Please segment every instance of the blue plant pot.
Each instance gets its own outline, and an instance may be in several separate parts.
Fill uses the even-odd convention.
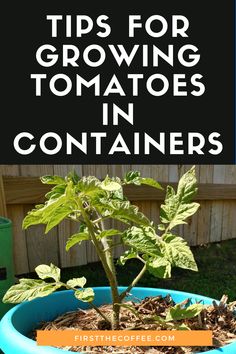
[[[11,354],[15,353],[20,354],[57,354],[68,353],[63,350],[44,346],[37,346],[36,342],[25,336],[42,321],[50,321],[59,315],[71,310],[75,310],[79,307],[84,309],[87,307],[86,303],[78,302],[74,296],[72,291],[67,290],[54,293],[50,296],[37,299],[17,305],[5,314],[0,323],[0,349],[6,354]],[[193,303],[200,300],[205,304],[209,304],[213,301],[211,298],[184,292],[163,289],[147,288],[141,288],[137,287],[132,290],[133,295],[141,299],[150,296],[165,295],[170,294],[175,302],[181,302],[187,298],[191,298]],[[95,299],[94,304],[99,305],[111,302],[111,293],[109,287],[94,287]],[[236,342],[223,347],[205,352],[208,354],[236,354]],[[119,290],[122,291],[126,288],[120,287]]]

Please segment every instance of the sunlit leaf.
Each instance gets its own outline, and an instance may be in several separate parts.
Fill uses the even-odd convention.
[[[156,277],[161,278],[170,278],[171,276],[171,263],[166,259],[161,257],[157,257],[157,258],[152,259],[147,262],[147,269],[150,273]]]
[[[127,172],[124,178],[124,183],[127,184],[133,184],[140,185],[140,172],[136,171],[130,171],[128,172]]]
[[[130,247],[138,252],[138,253],[145,254],[156,257],[157,256],[161,256],[157,235],[156,237],[155,232],[151,227],[141,228],[143,227],[131,227],[123,232],[122,237],[123,242]]]
[[[92,288],[86,288],[84,289],[80,289],[76,291],[75,292],[74,294],[77,299],[83,302],[92,302],[94,300],[94,296],[95,296],[94,292]]]
[[[85,277],[81,277],[79,278],[75,278],[68,280],[66,284],[70,287],[74,288],[79,286],[79,287],[83,288],[87,281]]]
[[[137,206],[133,205],[128,201],[114,200],[108,200],[104,198],[97,203],[96,202],[96,206],[103,217],[108,217],[121,221],[128,224],[133,223],[140,225],[148,226],[151,225],[151,221],[142,213],[139,210]]]
[[[59,284],[54,284],[46,283],[46,282],[42,280],[28,279],[20,279],[20,283],[15,285],[11,286],[4,296],[2,301],[5,303],[20,303],[27,300],[32,300],[39,297],[43,297],[47,296],[62,286],[59,282]]]
[[[121,265],[125,265],[125,264],[127,260],[137,258],[138,254],[137,252],[131,249],[132,250],[128,250],[124,252],[124,254],[119,257],[119,259],[118,263]]]
[[[165,203],[161,205],[160,214],[160,219],[163,224],[169,224],[168,228],[171,230],[176,226],[182,224],[186,224],[186,219],[194,214],[198,209],[200,205],[195,202],[190,202],[192,197],[196,194],[197,189],[196,184],[195,170],[196,169],[192,168],[182,176],[178,184],[177,193],[175,193],[174,189],[168,185],[166,194]]]
[[[70,248],[77,244],[81,244],[81,242],[85,240],[89,240],[90,238],[88,231],[84,231],[84,232],[77,233],[73,235],[67,240],[66,245],[66,251],[69,251]]]
[[[120,230],[114,229],[110,229],[102,231],[99,235],[98,233],[97,238],[100,239],[101,239],[105,237],[111,237],[116,235],[120,235],[122,232]]]
[[[65,183],[65,179],[59,176],[55,175],[44,175],[46,176],[42,176],[40,179],[43,184],[52,184],[54,185],[63,184]]]
[[[173,321],[187,319],[195,317],[199,314],[200,314],[204,307],[203,305],[199,304],[194,304],[184,308],[179,304],[176,305],[168,310],[166,316],[166,321],[170,321],[175,320]]]
[[[151,187],[153,187],[157,189],[163,189],[159,183],[155,180],[151,178],[140,178],[140,183],[146,185],[147,185]]]
[[[53,278],[57,283],[60,279],[60,268],[59,268],[51,263],[50,266],[43,264],[40,265],[35,268],[35,271],[40,279],[42,279]]]
[[[179,267],[185,269],[189,269],[193,271],[198,271],[197,265],[196,263],[192,252],[186,241],[181,237],[170,234],[168,234],[163,237],[163,241],[160,246],[161,247],[161,251],[169,260],[174,267]]]
[[[122,188],[120,183],[117,182],[113,180],[107,176],[101,183],[100,186],[103,190],[110,192],[116,191],[121,189]]]

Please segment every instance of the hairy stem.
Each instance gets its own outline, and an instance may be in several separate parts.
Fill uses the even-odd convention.
[[[113,308],[113,321],[112,325],[113,329],[119,329],[119,312],[120,310],[118,306],[114,304],[120,302],[120,298],[119,296],[114,264],[113,261],[112,254],[109,250],[104,253],[103,247],[108,246],[107,240],[103,240],[103,242],[99,241],[96,237],[93,221],[89,217],[84,209],[82,201],[78,197],[78,202],[80,210],[81,210],[81,214],[87,226],[92,240],[102,264],[110,285],[112,294]]]
[[[103,250],[105,254],[107,263],[110,269],[113,276],[109,281],[111,287],[113,306],[113,329],[118,329],[119,327],[119,321],[120,307],[116,304],[120,302],[120,299],[118,289],[118,284],[117,280],[115,267],[111,248],[109,243],[106,237],[103,237],[101,241],[103,245]],[[103,230],[105,229],[104,224],[102,220],[100,220],[101,229]]]
[[[146,271],[147,268],[146,263],[145,263],[143,267],[139,273],[136,277],[127,288],[125,291],[120,294],[120,301],[124,299],[126,296],[131,290],[138,282],[142,277]]]

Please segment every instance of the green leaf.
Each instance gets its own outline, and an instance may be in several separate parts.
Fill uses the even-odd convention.
[[[101,233],[96,236],[99,239],[101,239],[105,237],[111,237],[117,235],[121,235],[121,231],[114,229],[108,229],[110,230],[105,230],[101,232]]]
[[[28,300],[32,300],[39,297],[43,297],[47,296],[62,286],[62,284],[54,284],[46,283],[46,282],[42,280],[28,279],[20,279],[20,283],[16,285],[14,285],[8,290],[4,296],[2,301],[5,303],[19,303]]]
[[[144,322],[149,323],[156,323],[160,325],[162,329],[167,329],[174,330],[172,329],[179,330],[190,330],[190,328],[186,325],[184,323],[178,324],[180,323],[175,323],[166,321],[166,319],[160,316],[154,315],[156,316],[148,316],[143,318]]]
[[[90,238],[88,231],[84,231],[84,232],[77,233],[73,235],[67,240],[66,245],[66,251],[70,251],[68,250],[73,246],[77,244],[82,244],[80,243],[84,240],[89,240]]]
[[[133,184],[140,185],[140,172],[136,171],[130,171],[128,172],[127,172],[124,178],[124,183],[127,184]]]
[[[27,228],[32,225],[43,224],[47,225],[46,229],[46,233],[68,216],[76,209],[77,211],[77,207],[75,199],[75,188],[70,181],[65,189],[65,193],[61,195],[57,198],[52,198],[45,202],[45,204],[30,211],[23,221],[23,228]]]
[[[101,187],[101,181],[97,178],[93,176],[89,176],[87,177],[82,177],[77,184],[77,191],[86,195],[91,196],[104,192]]]
[[[83,302],[92,302],[94,300],[94,296],[95,296],[94,292],[92,288],[84,288],[86,289],[82,289],[75,291],[75,293],[74,294],[77,299]]]
[[[54,185],[65,184],[65,179],[59,176],[55,175],[51,176],[53,175],[45,175],[44,177],[43,175],[40,179],[43,184],[52,184]]]
[[[176,236],[172,234],[168,234],[164,236],[163,237],[163,241],[160,245],[163,256],[170,261],[171,265],[175,267],[179,267],[184,269],[188,269],[194,271],[198,271],[197,265],[194,259],[194,257],[192,253],[190,248],[187,243],[182,237]]]
[[[97,209],[103,217],[108,217],[130,224],[131,222],[140,225],[146,226],[150,226],[151,224],[150,220],[142,213],[139,210],[137,206],[132,205],[129,201],[113,200],[102,198],[96,203],[96,207]]]
[[[186,219],[194,214],[198,209],[200,205],[198,203],[192,202],[190,203],[191,199],[195,194],[197,190],[196,185],[195,169],[193,167],[181,177],[178,186],[176,194],[172,187],[168,186],[166,194],[165,203],[161,205],[160,216],[161,222],[165,224],[169,224],[168,229],[171,230],[176,226],[180,224],[186,224]]]
[[[158,258],[151,259],[148,261],[147,262],[147,269],[149,272],[150,273],[156,277],[161,278],[170,278],[171,276],[171,263],[167,260],[165,258],[157,257]]]
[[[65,193],[66,185],[67,184],[59,184],[61,185],[57,185],[52,188],[50,192],[49,192],[44,196],[48,199],[56,199],[58,198]]]
[[[43,204],[39,204],[41,205],[36,205],[35,208],[28,212],[28,213],[23,220],[23,221],[22,225],[23,229],[27,229],[29,226],[36,225],[41,223],[45,224],[43,212],[43,208],[46,206]]]
[[[128,250],[124,252],[124,254],[119,257],[118,264],[123,265],[125,265],[126,261],[130,259],[137,258],[138,254],[137,252],[131,249],[132,250]]]
[[[185,324],[186,323],[180,323],[182,324],[175,323],[174,326],[175,329],[178,330],[190,330],[192,329]]]
[[[59,198],[55,199],[51,199],[47,201],[46,201],[44,205],[38,208],[31,210],[24,219],[23,222],[23,228],[25,229],[32,225],[43,224],[47,224],[56,209],[67,202],[67,198],[64,194],[59,197]]]
[[[62,205],[57,208],[53,211],[51,213],[49,217],[48,215],[48,220],[47,225],[45,231],[45,233],[48,233],[51,229],[57,225],[68,216],[73,212],[72,206],[69,202],[68,204]]]
[[[144,228],[140,227],[131,227],[122,233],[122,239],[124,243],[141,254],[145,254],[156,257],[158,256],[162,256],[159,246],[158,236],[156,236],[155,231],[153,228],[149,227]]]
[[[144,177],[144,178],[140,176],[140,172],[136,171],[131,171],[127,173],[126,174],[124,178],[124,184],[129,184],[142,185],[142,184],[146,185],[159,189],[163,189],[159,183],[155,180],[152,178],[148,178]]]
[[[162,224],[160,224],[156,227],[158,227],[158,230],[163,231],[165,231],[165,226]]]
[[[57,282],[61,281],[60,280],[60,272],[61,272],[59,268],[51,263],[50,266],[43,264],[36,267],[35,270],[39,278],[42,279],[52,278]]]
[[[78,278],[74,278],[70,280],[68,280],[66,284],[70,287],[74,288],[78,286],[82,288],[83,288],[87,281],[85,277],[82,277]]]
[[[69,173],[66,177],[66,179],[65,177],[66,182],[70,182],[70,181],[75,185],[77,185],[78,181],[79,183],[80,178],[76,172],[75,171],[74,169],[73,171],[69,172]]]
[[[180,304],[178,304],[173,307],[169,309],[166,315],[166,321],[174,321],[187,319],[195,317],[203,310],[204,306],[200,304],[193,304],[186,308],[182,308]]]
[[[117,182],[111,179],[107,176],[101,183],[100,186],[102,189],[109,192],[116,191],[120,190],[122,188],[120,183]]]
[[[190,170],[185,173],[180,179],[178,185],[177,194],[181,199],[184,203],[186,203],[190,202],[192,198],[196,195],[197,191],[197,182],[195,172],[195,166],[193,166]]]
[[[149,185],[147,186],[153,187],[157,189],[159,189],[163,190],[163,189],[159,183],[155,180],[151,178],[140,178],[140,184]]]
[[[187,224],[184,219],[186,219],[194,214],[198,209],[200,205],[200,204],[196,203],[180,204],[177,203],[171,206],[170,203],[168,206],[164,205],[161,206],[161,221],[164,223],[169,223],[169,227],[170,231],[172,229],[176,226],[182,224]],[[177,204],[178,204],[178,207],[176,208]]]

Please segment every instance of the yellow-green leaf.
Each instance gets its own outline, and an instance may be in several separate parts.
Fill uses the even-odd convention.
[[[42,280],[28,279],[20,279],[20,283],[12,286],[6,293],[4,296],[2,301],[5,303],[20,303],[27,300],[32,300],[39,297],[43,297],[47,296],[62,286],[61,284],[54,284],[46,283],[46,282]]]
[[[77,299],[83,302],[92,302],[94,300],[94,296],[95,296],[94,292],[92,288],[84,288],[86,289],[82,289],[75,291],[75,293],[74,294]]]
[[[174,321],[178,320],[182,320],[192,318],[198,315],[203,310],[204,306],[200,304],[195,304],[191,305],[186,308],[182,308],[180,304],[178,304],[168,310],[166,317],[166,321],[170,321],[174,320]]]
[[[121,233],[121,231],[114,229],[108,229],[110,230],[105,230],[100,233],[100,234],[96,236],[99,239],[101,239],[105,237],[111,237],[116,235],[120,235]]]
[[[70,287],[74,288],[78,286],[82,288],[83,288],[87,281],[85,277],[81,277],[79,278],[75,278],[68,280],[66,284]]]
[[[77,244],[79,244],[84,240],[88,240],[90,239],[89,234],[86,230],[85,232],[83,232],[77,233],[71,236],[68,240],[66,244],[66,251],[67,251],[73,246]]]
[[[56,266],[51,263],[50,266],[43,264],[36,267],[35,270],[39,278],[42,279],[53,278],[57,283],[60,279],[60,269]]]

